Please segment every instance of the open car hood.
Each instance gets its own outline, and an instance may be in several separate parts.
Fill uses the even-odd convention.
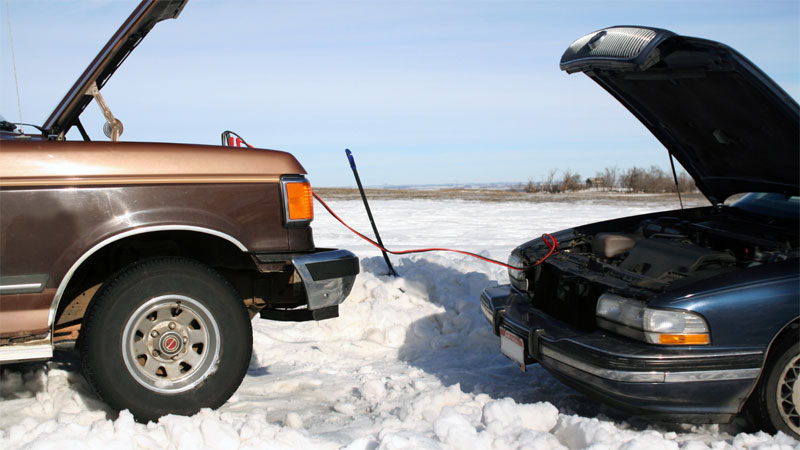
[[[116,70],[153,27],[157,23],[168,18],[177,18],[188,0],[143,0],[136,8],[89,65],[51,114],[42,127],[48,135],[63,135],[77,122],[80,115],[93,98],[91,95],[86,95],[87,90],[95,84],[100,90]]]
[[[560,68],[570,73],[582,71],[608,91],[628,109],[658,138],[694,179],[698,188],[715,205],[733,194],[743,192],[774,192],[798,196],[800,180],[800,114],[797,102],[751,62],[732,48],[717,42],[678,35],[662,29],[624,26],[600,30],[576,40],[562,56]]]

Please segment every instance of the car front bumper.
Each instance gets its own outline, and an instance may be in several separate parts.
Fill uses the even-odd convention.
[[[758,379],[763,361],[763,351],[754,348],[704,346],[682,347],[662,347],[644,343],[601,330],[588,331],[580,330],[533,307],[528,296],[508,285],[486,288],[481,296],[482,311],[501,339],[501,351],[522,366],[537,362],[564,383],[588,395],[639,416],[684,422],[728,422],[739,412]]]

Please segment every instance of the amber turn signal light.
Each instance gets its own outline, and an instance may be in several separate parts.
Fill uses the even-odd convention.
[[[285,189],[285,197],[287,212],[287,217],[289,221],[311,221],[314,217],[312,191],[309,181],[301,180],[303,181],[287,181],[284,183]]]
[[[660,344],[671,345],[705,345],[709,344],[709,338],[707,334],[688,334],[684,335],[666,334],[661,334],[659,338]]]

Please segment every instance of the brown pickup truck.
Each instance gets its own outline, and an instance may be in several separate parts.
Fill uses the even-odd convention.
[[[0,122],[0,363],[52,358],[54,347],[77,345],[84,374],[97,393],[114,409],[128,409],[140,420],[153,419],[168,413],[190,414],[204,407],[219,407],[240,385],[250,361],[252,342],[251,318],[258,314],[263,318],[290,321],[321,320],[338,316],[338,306],[349,293],[359,269],[358,259],[349,251],[315,248],[310,226],[313,216],[311,189],[302,166],[289,153],[251,148],[118,141],[123,126],[103,100],[100,90],[119,65],[157,22],[178,16],[186,1],[142,1],[35,134],[21,132],[15,123]],[[91,142],[79,118],[83,110],[94,98],[104,113],[109,141]],[[65,134],[74,127],[84,140],[68,141]]]

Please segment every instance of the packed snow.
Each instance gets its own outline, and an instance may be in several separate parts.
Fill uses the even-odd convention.
[[[379,251],[351,234],[318,207],[314,228],[316,245],[352,249],[361,259],[361,272],[337,319],[308,323],[285,323],[254,319],[254,349],[247,376],[234,396],[217,411],[204,410],[191,417],[167,416],[147,424],[136,423],[126,410],[117,415],[95,397],[81,375],[76,353],[60,350],[51,362],[5,366],[0,377],[0,446],[4,449],[127,448],[222,449],[515,449],[798,449],[800,443],[786,435],[744,431],[743,424],[707,425],[644,423],[594,401],[561,384],[536,364],[525,373],[498,352],[499,343],[479,310],[479,293],[487,286],[506,282],[506,269],[458,254],[432,253],[391,258],[401,277],[390,277]],[[676,207],[644,196],[640,201],[516,202],[475,202],[460,200],[379,200],[371,204],[385,243],[391,248],[448,247],[474,251],[503,261],[514,247],[541,234],[584,223]],[[332,200],[329,205],[360,230],[370,230],[361,202],[353,200]]]

